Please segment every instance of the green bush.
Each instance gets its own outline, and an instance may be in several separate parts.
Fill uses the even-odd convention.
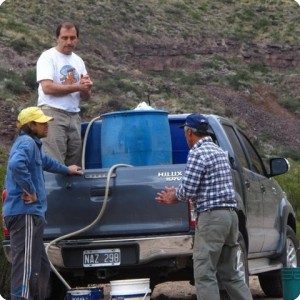
[[[5,87],[6,91],[10,91],[9,92],[16,95],[20,95],[26,91],[25,84],[24,86],[23,78],[17,73],[8,69],[0,68],[0,81],[3,81],[3,86]],[[5,91],[2,91],[2,95],[5,92]]]
[[[268,71],[269,71],[267,67],[266,67],[262,64],[249,64],[249,70],[252,72],[260,72],[264,74],[268,73]]]
[[[285,95],[285,96],[280,99],[279,98],[279,103],[284,107],[295,114],[299,116],[300,116],[300,101],[298,97],[296,97],[289,95]]]
[[[22,55],[23,52],[33,49],[32,45],[28,43],[25,39],[26,38],[22,38],[20,39],[12,40],[10,44],[10,45],[18,54]]]
[[[204,81],[202,74],[195,72],[196,73],[190,72],[192,73],[182,74],[182,77],[180,79],[180,83],[184,85],[190,86],[197,85],[201,85],[205,83],[205,79]]]
[[[290,168],[289,172],[283,175],[276,177],[276,179],[286,193],[289,201],[295,209],[297,218],[297,236],[300,241],[300,160],[297,161],[289,159],[290,164]]]
[[[227,81],[231,87],[232,86],[235,90],[239,90],[242,88],[249,86],[252,80],[253,80],[252,75],[248,72],[244,70],[238,70],[235,75],[231,75],[227,76]]]
[[[34,88],[35,90],[38,86],[36,79],[36,70],[34,69],[28,69],[23,76],[23,80],[24,80],[26,86],[33,90]]]
[[[19,33],[28,34],[28,29],[25,24],[21,20],[17,21],[16,21],[12,18],[8,20],[6,25],[7,29],[14,31]],[[1,9],[2,11],[2,6]]]
[[[272,25],[269,19],[267,18],[263,18],[259,19],[255,22],[253,26],[255,30],[258,30],[265,31],[269,28],[268,27]]]
[[[23,82],[20,77],[17,77],[13,80],[7,80],[5,84],[5,88],[13,93],[13,94],[20,95],[25,92],[25,87],[23,83]]]

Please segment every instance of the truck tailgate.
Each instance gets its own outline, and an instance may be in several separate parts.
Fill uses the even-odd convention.
[[[180,181],[185,165],[155,165],[157,166],[129,167],[118,167],[111,177],[110,182],[109,195],[105,212],[98,224],[86,232],[82,233],[77,237],[107,237],[149,235],[155,234],[189,232],[189,211],[187,202],[176,205],[161,205],[156,203],[155,199],[156,193],[166,186],[176,186]],[[51,239],[80,229],[90,224],[98,215],[104,202],[105,188],[109,169],[84,170],[84,176],[63,176],[45,172],[45,178],[48,201],[47,224],[45,230],[45,237]]]

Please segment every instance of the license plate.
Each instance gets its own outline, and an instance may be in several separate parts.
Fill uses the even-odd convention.
[[[121,254],[120,249],[103,249],[99,250],[87,250],[83,251],[83,266],[86,267],[110,266],[116,266],[121,264]]]

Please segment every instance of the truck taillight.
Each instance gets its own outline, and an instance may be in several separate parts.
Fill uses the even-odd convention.
[[[190,226],[191,228],[195,228],[196,218],[197,218],[197,214],[196,212],[193,204],[192,201],[189,201],[189,205],[190,217]]]
[[[4,236],[9,236],[9,231],[7,230],[5,225],[4,222],[3,213],[2,215],[2,224],[3,232]],[[6,198],[7,192],[5,188],[2,192],[2,202],[3,204]]]

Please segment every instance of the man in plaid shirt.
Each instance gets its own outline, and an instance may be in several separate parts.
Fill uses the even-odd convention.
[[[192,200],[197,211],[197,221],[194,244],[193,255],[195,284],[198,300],[220,300],[217,274],[231,299],[238,300],[252,300],[252,295],[244,280],[243,275],[236,268],[236,261],[238,245],[238,225],[237,206],[233,184],[230,165],[227,154],[215,144],[210,136],[208,121],[204,115],[192,114],[187,116],[184,126],[185,136],[190,149],[188,156],[185,172],[181,183],[178,188],[168,187],[157,194],[156,201],[162,204],[174,204],[184,201]]]

